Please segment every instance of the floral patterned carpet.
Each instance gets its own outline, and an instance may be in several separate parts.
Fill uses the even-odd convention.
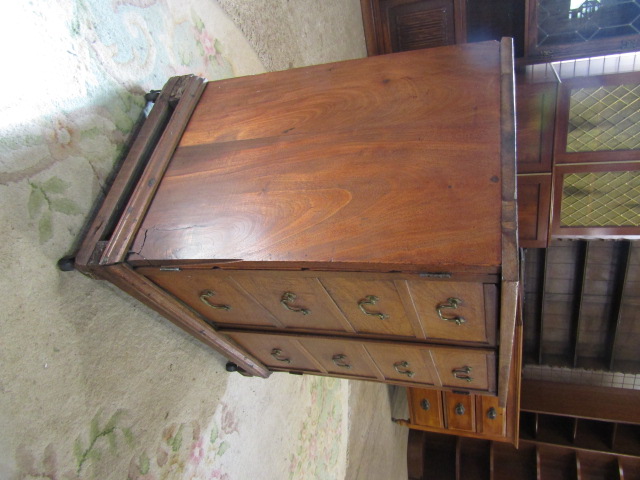
[[[335,379],[276,375],[267,380],[230,375],[223,369],[226,360],[110,285],[56,269],[56,260],[74,250],[79,236],[145,106],[144,92],[160,88],[170,76],[193,73],[212,80],[264,72],[263,64],[243,32],[214,0],[28,0],[5,3],[0,21],[3,96],[0,100],[0,281],[2,291],[0,327],[0,479],[213,479],[236,480],[377,478],[359,464],[356,474],[348,474],[348,444],[353,422],[349,408],[350,382]],[[336,19],[347,2],[352,12],[359,8],[358,0],[323,0],[323,7],[331,5]],[[261,26],[275,22],[255,18],[248,30],[259,36]],[[293,8],[286,0],[269,0],[276,12]],[[246,12],[231,0],[223,1],[233,9],[235,22]],[[365,55],[363,38],[345,56]],[[373,417],[360,417],[358,421],[370,426]],[[375,395],[386,396],[386,387],[378,386]],[[386,428],[391,413],[382,411]],[[357,440],[363,452],[368,438]],[[393,478],[383,469],[380,478]]]

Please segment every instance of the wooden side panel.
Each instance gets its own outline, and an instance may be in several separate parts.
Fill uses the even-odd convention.
[[[517,136],[517,173],[540,173],[551,172],[553,149],[553,139],[557,90],[557,83],[527,83],[524,76],[517,76],[516,100]]]
[[[539,175],[518,175],[518,230],[520,247],[525,248],[545,248],[547,245],[550,215],[551,191],[551,174],[541,174]]]

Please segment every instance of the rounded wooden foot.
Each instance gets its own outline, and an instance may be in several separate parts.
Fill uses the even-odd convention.
[[[75,270],[75,257],[71,256],[66,256],[58,260],[57,264],[58,268],[62,271],[71,271]]]

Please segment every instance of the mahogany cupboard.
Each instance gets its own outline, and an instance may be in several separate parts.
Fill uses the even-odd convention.
[[[196,77],[175,77],[166,84],[88,231],[76,260],[77,269],[118,285],[227,357],[247,374],[265,377],[272,371],[319,374],[432,388],[457,389],[499,396],[501,405],[506,401],[513,355],[516,301],[519,276],[516,238],[514,97],[511,41],[501,41],[396,54],[207,83]]]

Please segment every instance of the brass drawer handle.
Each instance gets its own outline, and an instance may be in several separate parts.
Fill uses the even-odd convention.
[[[285,292],[282,296],[280,302],[284,307],[290,311],[298,313],[302,313],[303,315],[307,315],[312,312],[308,309],[292,305],[290,303],[294,302],[297,297],[295,293],[289,292]]]
[[[401,374],[407,375],[411,379],[415,374],[416,373],[406,368],[409,366],[409,363],[405,361],[400,361],[402,362],[398,362],[394,363],[394,367],[397,372]],[[403,370],[400,369],[402,368]]]
[[[206,305],[214,309],[229,311],[231,308],[231,306],[223,304],[213,304],[208,301],[209,298],[215,295],[215,292],[211,290],[206,290],[201,292],[200,296],[200,300]]]
[[[454,369],[453,368],[452,373],[455,378],[463,380],[467,382],[471,382],[473,379],[469,374],[471,373],[472,369],[472,368],[468,366],[464,366],[464,367],[458,369]]]
[[[463,404],[462,403],[458,403],[455,407],[455,413],[458,415],[464,415],[466,411]]]
[[[279,348],[275,348],[271,351],[271,355],[277,360],[284,363],[291,364],[291,359],[282,357],[282,350],[278,349]]]
[[[487,414],[487,418],[491,420],[495,420],[497,417],[497,412],[495,408],[493,407],[492,407],[488,409]]]
[[[367,295],[366,297],[358,302],[358,306],[363,313],[370,316],[377,316],[381,320],[385,320],[389,318],[389,315],[379,312],[371,312],[366,310],[365,306],[370,305],[375,305],[379,300],[378,296],[371,295]]]
[[[333,356],[332,359],[335,365],[344,368],[351,369],[352,365],[348,364],[345,360],[347,359],[347,356],[342,354],[338,354]]]
[[[421,408],[426,411],[430,410],[430,403],[428,399],[423,399],[420,403]]]
[[[442,310],[447,309],[456,309],[462,304],[462,300],[457,298],[451,297],[447,299],[447,303],[442,303],[437,305],[436,308],[439,318],[445,321],[453,322],[457,325],[465,324],[466,320],[460,316],[444,317]]]

